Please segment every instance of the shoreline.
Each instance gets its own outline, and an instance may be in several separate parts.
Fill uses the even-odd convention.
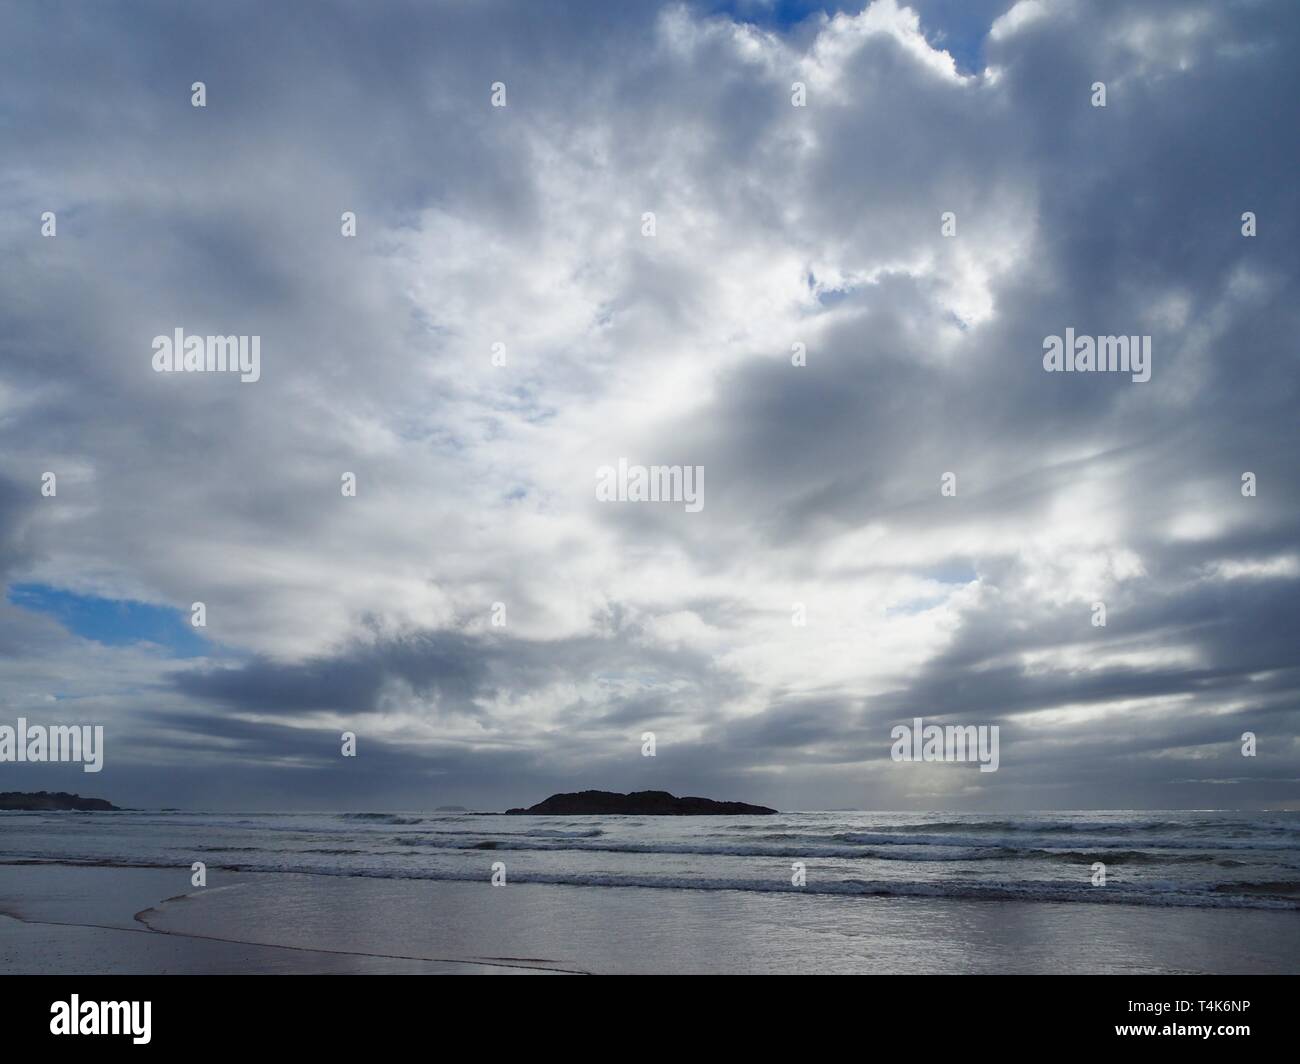
[[[425,957],[279,944],[151,926],[148,917],[160,914],[166,906],[234,888],[240,883],[200,889],[152,900],[127,916],[125,910],[140,904],[155,884],[123,882],[138,877],[115,875],[111,889],[97,898],[84,898],[94,915],[89,919],[68,919],[71,898],[55,896],[15,900],[7,868],[162,873],[171,881],[177,873],[148,867],[17,859],[0,863],[0,974],[118,975],[131,974],[576,974],[515,961]],[[275,873],[248,873],[254,876],[279,875]]]
[[[209,887],[190,888],[188,870],[21,860],[0,865],[0,972],[12,974],[201,974],[236,973],[547,974],[690,972],[1067,973],[1295,973],[1300,967],[1300,921],[1293,912],[1076,905],[1059,902],[703,892],[520,883],[497,889],[483,883],[208,869]]]

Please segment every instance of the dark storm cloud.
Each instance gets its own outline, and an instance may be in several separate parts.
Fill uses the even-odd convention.
[[[708,657],[693,649],[671,651],[632,644],[624,633],[612,638],[585,638],[530,642],[503,634],[472,637],[456,632],[423,632],[367,645],[357,645],[338,655],[288,663],[259,659],[235,666],[177,673],[173,682],[180,693],[239,709],[289,713],[328,710],[361,713],[377,712],[385,686],[396,682],[452,711],[477,713],[475,699],[504,692],[523,691],[559,678],[634,668],[710,685],[728,682],[711,677]]]

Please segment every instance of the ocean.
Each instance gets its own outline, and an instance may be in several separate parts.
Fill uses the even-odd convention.
[[[1300,909],[1300,812],[1114,812],[1006,814],[809,812],[756,817],[547,817],[407,812],[256,814],[161,812],[0,814],[0,859],[35,858],[119,866],[188,867],[194,862],[233,870],[388,878],[488,882],[494,862],[504,863],[506,882],[666,889],[1033,900],[1086,904]],[[1105,885],[1095,885],[1097,862],[1104,864]],[[803,866],[802,885],[796,885],[796,862]]]
[[[1026,814],[810,812],[748,817],[544,817],[412,812],[256,814],[136,811],[112,813],[0,813],[0,971],[385,971],[564,972],[927,972],[1296,973],[1300,965],[1300,812],[1061,812]],[[206,865],[206,882],[192,883],[193,863]]]

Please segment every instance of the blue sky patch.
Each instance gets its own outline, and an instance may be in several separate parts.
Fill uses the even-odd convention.
[[[134,601],[103,598],[78,594],[47,585],[34,583],[12,585],[8,601],[19,608],[49,615],[74,634],[110,646],[128,645],[143,641],[161,645],[177,657],[203,656],[212,652],[209,643],[189,624],[189,614],[178,609]]]
[[[982,49],[992,22],[1012,6],[1015,0],[900,0],[900,7],[909,7],[919,14],[923,33],[930,44],[951,54],[961,74],[971,74],[983,69]],[[814,0],[703,0],[700,6],[705,10],[776,31],[784,31],[819,13],[830,15],[840,12],[856,15],[868,5],[866,0],[845,0],[837,3]]]

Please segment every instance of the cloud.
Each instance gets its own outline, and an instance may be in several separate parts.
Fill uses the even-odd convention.
[[[0,610],[0,674],[8,713],[71,712],[109,725],[105,783],[130,804],[398,805],[531,802],[549,787],[647,785],[795,807],[964,803],[979,808],[1296,804],[1296,684],[1297,400],[1294,139],[1296,16],[1285,3],[1111,7],[1031,0],[966,8],[880,1],[790,20],[751,5],[521,5],[320,5],[310,23],[258,4],[214,12],[140,4],[52,5],[6,13],[0,69],[15,150],[0,161],[0,244],[10,265],[0,293],[0,570],[6,582],[184,611],[203,600],[214,654],[187,660],[137,640],[114,647],[75,635],[15,602]],[[934,779],[888,761],[889,725],[918,714],[1005,727],[1001,769]],[[1152,379],[1042,372],[1042,340],[1065,330],[1153,337]],[[262,380],[150,371],[152,337],[186,333],[261,336]],[[594,470],[618,461],[705,467],[705,509],[597,502]],[[336,757],[341,729],[359,733],[358,772]],[[1242,731],[1260,733],[1260,758],[1240,758]],[[642,730],[660,736],[657,758],[639,757]],[[39,236],[44,210],[58,214],[58,237]],[[208,107],[189,106],[193,81],[206,81]],[[42,472],[58,473],[57,497],[40,496]],[[1259,236],[1241,236],[1242,212],[1256,212]],[[508,106],[491,107],[492,82],[507,84]],[[1107,107],[1090,106],[1093,82],[1107,83]]]

